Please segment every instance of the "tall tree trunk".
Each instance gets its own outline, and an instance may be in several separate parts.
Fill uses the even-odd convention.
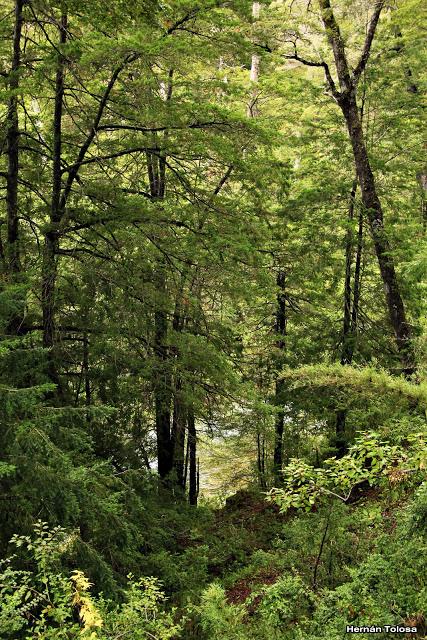
[[[88,334],[89,333],[85,332],[83,338],[83,358],[82,367],[84,376],[85,398],[85,405],[90,407],[92,403],[91,396],[90,374],[89,353],[89,339]]]
[[[353,296],[351,320],[351,326],[350,328],[352,337],[351,346],[351,350],[349,353],[350,363],[351,363],[356,345],[358,326],[359,311],[361,287],[362,256],[363,250],[363,226],[364,222],[363,211],[359,211],[357,244],[354,274]]]
[[[384,226],[382,208],[368,154],[356,98],[357,83],[367,64],[381,11],[385,3],[381,0],[377,2],[369,25],[363,51],[359,61],[351,74],[345,50],[345,46],[329,0],[318,0],[327,39],[333,52],[340,90],[335,85],[326,63],[322,63],[331,90],[344,115],[353,152],[355,166],[361,193],[361,198],[368,220],[385,292],[390,322],[393,328],[403,372],[408,377],[417,371],[410,326],[407,321],[405,309],[397,278],[389,241]]]
[[[257,465],[258,473],[259,485],[262,490],[266,489],[265,466],[265,440],[261,433],[257,431]]]
[[[177,365],[173,389],[173,411],[171,440],[172,444],[173,466],[178,484],[185,491],[185,436],[187,416],[186,403],[183,391],[181,374]],[[183,291],[187,275],[186,270],[181,274],[181,280],[176,299],[172,325],[175,332],[182,333],[186,320],[182,307],[182,301]],[[179,348],[176,346],[174,350],[176,359],[179,357]]]
[[[173,461],[173,454],[171,436],[171,414],[172,392],[172,380],[170,368],[170,361],[167,344],[168,325],[167,312],[165,308],[166,286],[164,266],[159,265],[156,276],[157,291],[162,299],[158,302],[154,319],[155,325],[154,348],[156,360],[156,366],[154,372],[155,423],[156,427],[158,467],[158,473],[163,480],[172,471]]]
[[[188,435],[189,457],[189,504],[193,506],[197,506],[198,494],[198,484],[197,451],[197,436],[195,424],[195,418],[193,410],[191,406],[188,411]]]
[[[55,84],[54,116],[53,125],[53,160],[51,205],[49,225],[44,237],[43,261],[42,266],[42,284],[41,299],[43,319],[43,345],[48,351],[48,376],[59,388],[60,382],[55,359],[56,334],[55,317],[55,294],[57,277],[58,232],[62,214],[60,203],[62,182],[61,177],[62,124],[65,70],[66,61],[61,49],[67,40],[67,16],[62,14],[59,29],[59,41],[60,49],[58,55]]]
[[[247,113],[248,117],[256,117],[259,113],[257,102],[258,102],[258,91],[256,87],[259,78],[260,58],[258,54],[254,53],[252,55],[251,61],[250,80],[252,84],[252,91],[251,100],[247,107]],[[260,9],[260,3],[256,1],[252,3],[252,17],[254,22],[259,19]]]
[[[7,167],[6,180],[7,239],[3,255],[5,272],[10,282],[15,282],[19,280],[22,269],[20,258],[19,208],[18,199],[19,165],[19,136],[18,93],[20,81],[21,61],[21,42],[23,22],[23,0],[16,0],[14,14],[15,18],[14,25],[12,60],[8,81],[10,94],[8,104],[6,126]],[[13,310],[8,319],[6,332],[10,335],[18,335],[23,327],[25,312],[25,294],[16,291]]]
[[[189,457],[189,438],[187,437],[185,448],[185,455],[184,470],[183,485],[185,491],[187,484],[188,473]]]
[[[173,460],[173,466],[178,484],[184,491],[185,487],[185,459],[185,441],[186,419],[186,413],[182,395],[182,384],[179,375],[174,386],[174,396],[172,426],[171,441]]]
[[[348,227],[346,237],[346,255],[344,299],[342,345],[340,362],[342,366],[352,363],[355,346],[360,290],[361,258],[362,253],[363,231],[363,214],[361,210],[359,216],[356,256],[354,273],[353,288],[351,284],[352,267],[354,248],[354,235],[352,226],[354,217],[354,212],[355,198],[357,186],[357,179],[353,183],[350,195],[350,200],[348,212]],[[336,413],[336,445],[340,456],[346,453],[347,446],[345,434],[346,414],[346,409],[339,409]]]
[[[357,181],[354,181],[352,187],[350,195],[350,201],[348,211],[345,256],[345,272],[344,295],[343,324],[341,359],[341,365],[349,364],[351,360],[352,339],[351,332],[352,290],[351,281],[354,246],[354,236],[353,227],[354,209]]]
[[[282,365],[282,355],[285,349],[285,340],[287,324],[286,291],[286,276],[284,271],[280,270],[277,276],[277,284],[278,290],[277,299],[276,322],[275,329],[277,337],[276,346],[280,353],[278,365]],[[276,484],[281,484],[282,480],[283,451],[284,413],[283,409],[279,409],[275,418],[275,433],[273,463],[273,471],[274,479]],[[275,403],[276,407],[281,407],[283,403],[284,382],[279,377],[275,384]]]
[[[375,181],[368,157],[361,124],[354,93],[350,93],[349,97],[342,100],[340,105],[346,120],[354,155],[361,193],[361,197],[367,217],[384,286],[390,321],[394,331],[404,374],[408,376],[412,375],[416,370],[415,357],[412,346],[410,326],[407,321],[405,309],[398,282],[390,245],[384,226],[382,207],[377,193]]]
[[[166,262],[164,258],[158,261],[155,276],[156,288],[159,298],[156,304],[154,322],[155,326],[154,347],[156,362],[154,373],[153,385],[155,404],[155,418],[157,447],[158,471],[160,478],[165,479],[171,472],[173,468],[174,444],[171,431],[172,384],[172,377],[170,351],[167,344],[168,332],[166,273]],[[166,152],[159,147],[158,153],[147,153],[147,166],[150,190],[152,200],[163,200],[166,192]],[[167,86],[163,81],[160,85],[160,93],[163,100],[168,103],[172,96],[172,81],[173,71],[170,69]],[[153,133],[153,147],[158,147],[158,135]],[[164,134],[164,140],[168,140],[167,130]]]
[[[166,287],[165,263],[162,259],[157,265],[155,277],[156,289],[159,296],[156,306],[154,321],[155,327],[154,348],[157,366],[155,367],[153,385],[155,401],[155,417],[157,444],[158,470],[159,474],[162,479],[166,478],[173,469],[173,445],[171,435],[172,376],[169,349],[167,345],[168,331],[168,321],[166,305],[167,292]],[[160,171],[158,163],[151,157],[148,163],[152,196],[158,198],[164,198],[165,187],[163,183],[164,177]]]
[[[21,270],[19,248],[19,223],[18,200],[19,152],[19,131],[18,102],[19,76],[21,65],[21,41],[23,22],[23,0],[15,0],[15,15],[12,62],[9,78],[9,87],[10,93],[7,116],[7,131],[6,135],[8,164],[7,171],[7,188],[6,193],[7,215],[7,266],[10,274],[17,273]]]

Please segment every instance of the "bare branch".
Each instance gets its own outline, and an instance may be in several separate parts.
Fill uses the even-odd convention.
[[[376,5],[374,12],[371,18],[361,57],[353,73],[354,82],[357,83],[367,64],[370,54],[372,44],[375,34],[380,15],[385,3],[385,0],[379,0]]]
[[[324,61],[319,61],[309,60],[304,58],[299,55],[296,48],[296,44],[294,43],[294,54],[283,55],[284,58],[297,61],[307,66],[323,68],[325,75],[327,81],[330,89],[335,99],[336,99],[340,96],[339,92],[336,87],[335,83],[330,72],[328,64]]]
[[[350,75],[344,41],[341,34],[339,26],[337,22],[329,0],[319,0],[319,4],[321,11],[321,16],[325,29],[326,36],[334,55],[335,64],[340,85],[341,91],[349,91],[352,86],[352,81]]]
[[[331,74],[328,66],[326,62],[324,62],[322,66],[323,66],[325,74],[325,76],[329,86],[334,98],[338,101],[341,95],[336,86]]]
[[[143,147],[137,147],[126,149],[113,153],[103,156],[94,156],[77,162],[62,169],[62,173],[70,173],[76,174],[75,170],[85,165],[103,161],[120,157],[134,153],[140,152],[144,152],[149,151],[150,153],[159,154],[159,148],[150,148],[145,146]]]
[[[323,67],[326,63],[318,61],[308,60],[299,56],[295,50],[294,54],[283,54],[282,58],[283,57],[289,60],[294,60],[299,62],[307,66],[316,67]]]
[[[231,123],[224,121],[209,121],[205,122],[197,122],[191,123],[181,126],[171,126],[171,125],[155,127],[147,127],[135,125],[119,124],[108,124],[99,126],[98,131],[104,131],[125,130],[142,132],[143,133],[160,132],[172,130],[199,129],[213,127],[232,127]]]
[[[166,35],[170,35],[175,31],[179,29],[179,28],[190,20],[194,18],[200,11],[202,9],[198,8],[189,11],[189,12],[167,29],[166,34]]]
[[[232,163],[227,169],[226,171],[220,180],[218,184],[214,190],[213,195],[214,196],[218,195],[230,176],[233,170],[234,166]]]

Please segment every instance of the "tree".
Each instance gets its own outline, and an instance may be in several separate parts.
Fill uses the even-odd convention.
[[[333,53],[339,88],[335,84],[326,62],[321,63],[324,69],[328,84],[334,98],[341,109],[346,122],[353,151],[355,166],[361,191],[362,202],[368,218],[385,291],[391,325],[394,331],[404,374],[410,376],[416,371],[415,357],[411,340],[411,332],[395,270],[390,244],[384,226],[383,213],[365,143],[357,101],[357,86],[369,60],[371,49],[381,12],[384,6],[384,2],[377,3],[370,21],[362,53],[356,66],[351,73],[350,70],[341,33],[329,0],[321,0],[319,4],[326,37]]]

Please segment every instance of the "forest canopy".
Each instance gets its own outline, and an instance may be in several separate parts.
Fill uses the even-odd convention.
[[[425,116],[427,8],[422,0],[169,0],[92,0],[0,0],[0,637],[5,640],[118,639],[167,640],[339,640],[349,625],[380,628],[376,636],[391,637],[425,637],[427,601],[426,569],[427,363],[426,285],[427,267],[427,178]]]

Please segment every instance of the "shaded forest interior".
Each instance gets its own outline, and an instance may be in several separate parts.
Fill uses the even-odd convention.
[[[376,637],[426,637],[427,433],[426,277],[427,273],[427,178],[425,110],[427,8],[422,0],[280,0],[269,2],[206,0],[112,0],[0,0],[0,638],[6,640],[342,640],[347,625],[382,627]]]

